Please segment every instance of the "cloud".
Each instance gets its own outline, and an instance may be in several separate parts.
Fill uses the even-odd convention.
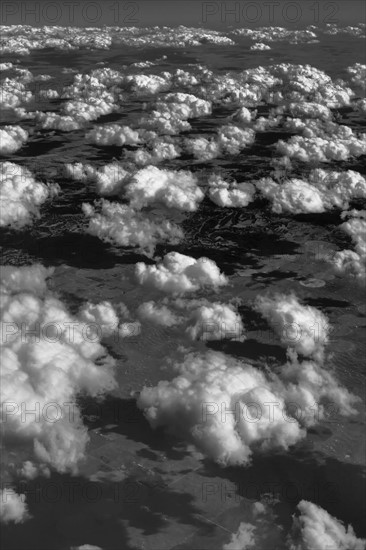
[[[7,524],[12,522],[17,524],[22,523],[29,518],[28,510],[27,506],[25,502],[25,494],[17,494],[14,490],[10,488],[0,489],[0,523]]]
[[[84,203],[82,208],[85,215],[89,220],[88,232],[104,241],[112,243],[118,246],[131,247],[138,247],[149,255],[152,255],[157,244],[163,242],[168,242],[172,244],[177,244],[184,236],[182,229],[175,223],[167,219],[161,220],[161,217],[152,213],[147,213],[134,210],[128,205],[103,200],[95,202],[94,206]]]
[[[153,301],[148,301],[150,302],[145,302],[140,305],[137,310],[137,314],[140,319],[145,322],[153,323],[159,325],[169,327],[174,326],[183,322],[183,318],[178,316],[173,312],[164,304],[161,305],[157,304]]]
[[[264,178],[255,182],[256,187],[264,197],[270,200],[272,204],[272,210],[276,213],[290,212],[294,214],[305,213],[322,213],[335,207],[343,209],[347,209],[351,200],[362,198],[366,198],[366,179],[359,173],[352,170],[348,170],[343,172],[329,171],[321,169],[315,169],[309,172],[307,180],[297,179],[289,179],[280,183],[275,182],[272,178]]]
[[[366,276],[366,211],[362,211],[351,210],[353,211],[343,213],[342,217],[349,216],[349,220],[341,224],[340,228],[350,236],[355,244],[355,250],[344,250],[335,253],[331,260],[337,274],[342,275],[348,275],[355,278],[364,284]]]
[[[49,185],[36,181],[29,170],[17,164],[9,162],[4,162],[0,164],[0,180],[1,188],[0,195],[2,215],[0,223],[1,226],[10,226],[13,228],[19,228],[30,224],[35,217],[40,217],[40,206],[48,200],[57,194],[59,189],[57,185]]]
[[[253,184],[246,182],[242,182],[238,184],[235,180],[230,183],[226,181],[219,175],[214,174],[208,178],[209,188],[209,197],[216,205],[223,207],[244,207],[254,200],[256,189]]]
[[[223,550],[245,550],[249,548],[286,548],[290,550],[365,550],[366,543],[364,539],[357,538],[351,525],[347,527],[339,520],[332,516],[323,508],[309,501],[301,500],[297,506],[298,515],[292,517],[292,522],[287,533],[281,525],[277,516],[274,512],[271,505],[259,500],[245,509],[245,515],[246,521],[240,523],[237,532],[232,534],[230,542],[223,546]]]
[[[220,271],[215,262],[207,258],[200,258],[196,261],[193,257],[186,256],[176,252],[170,252],[164,256],[163,261],[156,265],[149,266],[142,262],[138,262],[135,267],[135,272],[137,280],[140,284],[147,285],[158,289],[168,293],[179,294],[183,294],[189,292],[193,292],[201,288],[210,287],[217,290],[220,286],[228,284],[228,280]]]
[[[107,124],[102,126],[97,126],[86,134],[86,139],[97,145],[108,146],[136,145],[140,143],[143,134],[141,131],[133,129],[128,126],[115,124]]]
[[[140,209],[150,204],[161,203],[168,207],[191,212],[197,210],[199,203],[204,199],[204,194],[197,184],[198,182],[197,177],[188,171],[175,171],[162,169],[152,166],[147,167],[135,173],[126,187],[126,195],[130,200],[130,204],[132,208]]]
[[[313,503],[303,500],[297,506],[300,513],[298,517],[294,519],[293,526],[294,535],[292,540],[290,539],[288,546],[289,550],[318,550],[319,548],[333,550],[365,550],[366,546],[366,540],[357,538],[351,525],[345,527],[342,522],[330,515],[327,511]]]
[[[262,51],[271,50],[271,47],[267,44],[257,42],[251,45],[250,50],[258,51]]]
[[[24,145],[28,139],[28,132],[19,126],[3,126],[0,130],[0,155],[5,155],[13,153],[20,149]]]
[[[77,396],[81,393],[98,399],[116,387],[114,372],[115,362],[100,342],[103,335],[90,326],[89,321],[101,323],[101,328],[110,332],[110,323],[116,319],[110,304],[87,305],[82,308],[80,315],[72,315],[59,298],[47,289],[47,278],[51,276],[52,270],[39,265],[18,268],[8,266],[4,268],[4,282],[1,288],[2,305],[1,314],[3,341],[1,377],[1,401],[4,420],[2,424],[3,443],[9,452],[16,448],[17,461],[7,467],[12,478],[15,474],[32,479],[37,473],[47,475],[50,468],[62,473],[68,472],[76,473],[79,461],[85,457],[85,448],[89,438],[76,402]]]
[[[302,306],[295,295],[282,295],[278,294],[273,297],[259,296],[256,300],[255,307],[269,323],[279,337],[281,342],[285,347],[289,347],[295,349],[299,353],[305,356],[311,356],[321,359],[323,356],[324,348],[328,341],[328,335],[330,330],[330,326],[327,317],[321,312],[315,308],[310,306]]]
[[[66,176],[74,180],[86,183],[90,182],[94,184],[97,193],[104,196],[118,195],[123,189],[126,182],[131,178],[131,173],[123,167],[121,163],[115,160],[114,162],[104,165],[99,168],[94,167],[90,164],[76,163],[74,164],[68,163],[64,165],[64,171]]]
[[[221,353],[210,351],[203,354],[188,354],[182,363],[173,365],[177,376],[169,381],[161,381],[154,387],[143,387],[138,400],[138,405],[153,428],[164,426],[172,433],[192,442],[210,458],[222,465],[248,465],[254,452],[265,452],[275,448],[287,449],[306,436],[305,428],[317,423],[324,415],[321,402],[334,399],[341,414],[348,415],[356,412],[351,405],[358,400],[338,384],[331,374],[312,362],[300,364],[293,360],[274,373],[268,373]],[[318,414],[314,414],[314,405],[319,405]],[[296,398],[296,391],[299,395],[299,402]]]

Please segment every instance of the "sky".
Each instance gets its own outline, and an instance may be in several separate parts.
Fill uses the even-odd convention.
[[[25,0],[4,0],[0,9],[0,21],[2,25],[24,24],[33,26],[48,25],[77,26],[175,26],[180,25],[215,28],[223,30],[233,27],[252,27],[273,25],[299,28],[312,24],[321,26],[327,23],[336,23],[342,25],[350,25],[366,21],[365,0],[298,0],[294,1],[280,0],[245,0],[221,2],[217,1],[185,0],[137,0],[129,1],[107,0],[92,1],[86,0],[39,0],[35,1]]]

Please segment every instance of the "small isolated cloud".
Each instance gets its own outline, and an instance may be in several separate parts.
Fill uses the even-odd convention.
[[[200,258],[197,260],[191,257],[175,252],[171,252],[166,254],[162,262],[155,265],[147,265],[141,261],[137,263],[135,269],[136,278],[139,284],[147,285],[169,293],[183,294],[189,292],[193,292],[201,288],[208,287],[216,289],[224,285],[228,284],[228,280],[220,271],[215,262],[207,258]]]
[[[225,181],[220,175],[213,175],[208,178],[209,188],[209,197],[216,205],[223,207],[245,207],[254,200],[256,189],[254,185],[250,183],[244,182],[238,184],[236,181],[230,182]]]
[[[278,335],[282,344],[286,347],[292,348],[304,356],[311,356],[321,359],[323,355],[325,345],[327,344],[330,327],[327,317],[321,312],[314,307],[301,305],[295,295],[276,295],[273,297],[259,296],[256,300],[256,308],[263,316]]]
[[[4,489],[0,489],[0,522],[4,524],[13,523],[22,523],[28,519],[29,517],[27,504],[25,502],[25,494],[17,494],[13,489],[9,488]]]

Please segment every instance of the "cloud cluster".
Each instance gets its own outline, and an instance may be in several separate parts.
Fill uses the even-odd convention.
[[[174,298],[169,301],[165,299],[158,303],[151,301],[142,303],[137,310],[137,314],[141,321],[167,327],[178,327],[179,335],[186,334],[189,339],[193,341],[197,340],[210,341],[215,340],[230,339],[238,341],[244,341],[245,337],[242,319],[235,306],[231,304],[225,304],[218,302],[210,302],[204,299],[190,299]]]
[[[10,226],[13,228],[19,228],[31,223],[32,219],[40,216],[40,206],[58,193],[59,187],[54,184],[47,185],[41,182],[36,181],[34,177],[29,170],[17,164],[9,162],[4,162],[0,164],[0,183],[1,187],[0,194],[1,209],[2,213],[0,224],[2,226]]]
[[[228,284],[228,280],[220,271],[215,262],[207,258],[200,258],[197,260],[191,257],[175,252],[170,252],[164,256],[163,261],[155,265],[147,265],[142,262],[138,262],[135,267],[135,272],[136,278],[139,284],[146,285],[160,290],[167,293],[178,294],[184,294],[188,292],[193,292],[205,287],[217,289],[221,286]]]
[[[256,187],[264,197],[270,200],[272,204],[272,210],[276,213],[290,212],[294,214],[305,213],[322,213],[335,207],[341,209],[347,209],[351,200],[363,198],[366,198],[366,179],[359,173],[352,170],[348,170],[343,172],[329,171],[321,169],[311,170],[306,180],[296,178],[287,180],[281,183],[276,182],[270,178],[264,178],[255,182]]]
[[[240,523],[237,532],[232,534],[230,541],[223,546],[223,550],[245,550],[251,548],[269,548],[271,544],[273,548],[282,548],[290,550],[341,550],[365,550],[366,543],[364,539],[357,538],[351,524],[347,527],[339,520],[331,515],[323,508],[309,501],[301,500],[297,506],[297,515],[293,516],[291,525],[287,534],[279,524],[278,518],[274,512],[271,505],[262,501],[255,502],[246,512],[246,521]]]
[[[184,149],[189,153],[202,162],[210,160],[224,154],[238,155],[242,149],[253,143],[255,139],[255,131],[251,128],[242,128],[233,124],[220,126],[216,136],[212,138],[199,137],[197,138],[186,138],[184,141]]]
[[[209,457],[222,465],[248,465],[254,451],[268,451],[274,448],[287,449],[306,436],[306,427],[313,425],[325,415],[322,406],[314,415],[314,407],[330,398],[337,405],[341,414],[348,415],[355,412],[353,404],[358,400],[337,383],[333,375],[311,360],[300,365],[294,357],[276,373],[265,374],[265,372],[221,353],[210,351],[203,354],[188,354],[182,363],[173,366],[178,375],[170,381],[161,381],[154,387],[144,387],[138,399],[138,404],[152,427],[164,426],[174,434],[178,434],[194,444]]]
[[[17,465],[19,475],[32,478],[39,473],[47,474],[49,467],[59,472],[76,472],[78,463],[83,458],[88,438],[87,429],[83,424],[76,400],[79,393],[98,398],[115,388],[114,369],[115,363],[100,342],[100,338],[110,334],[112,324],[118,320],[111,304],[85,305],[79,315],[71,315],[64,304],[47,288],[47,278],[52,274],[51,270],[38,265],[27,267],[5,267],[1,293],[1,321],[3,338],[1,380],[1,403],[5,418],[2,426],[5,449],[16,445],[18,461],[26,461]]]
[[[277,152],[288,157],[297,159],[306,162],[312,162],[316,163],[323,162],[328,162],[334,160],[346,160],[351,157],[358,157],[366,154],[366,134],[355,135],[350,127],[344,126],[334,125],[333,128],[335,130],[332,134],[329,127],[329,134],[320,129],[316,129],[316,132],[311,131],[308,123],[301,123],[306,129],[305,133],[311,134],[310,137],[294,135],[286,142],[281,140],[277,143],[276,148]],[[315,135],[320,133],[321,136]]]

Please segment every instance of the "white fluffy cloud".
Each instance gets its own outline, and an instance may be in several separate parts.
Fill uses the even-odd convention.
[[[77,394],[82,393],[97,398],[115,388],[114,370],[115,362],[100,342],[103,332],[110,334],[111,326],[116,317],[110,304],[93,306],[89,304],[84,307],[80,316],[71,315],[63,303],[47,288],[46,279],[52,274],[52,270],[36,265],[22,268],[4,267],[4,282],[1,288],[1,321],[3,338],[1,380],[1,401],[5,419],[2,425],[4,446],[11,451],[15,444],[20,462],[26,457],[26,461],[17,465],[22,476],[33,478],[36,472],[46,474],[51,467],[59,472],[76,472],[78,463],[84,456],[85,447],[89,438],[76,402]],[[95,331],[95,323],[100,325],[100,331]]]
[[[209,197],[216,205],[224,207],[244,207],[254,200],[256,189],[253,184],[245,182],[238,183],[235,181],[229,183],[220,176],[214,174],[208,178],[209,188]]]
[[[126,182],[131,176],[130,172],[126,170],[120,162],[115,161],[98,168],[96,168],[89,164],[77,163],[73,164],[69,163],[65,164],[64,168],[66,176],[74,180],[85,183],[89,182],[93,183],[98,194],[105,196],[118,195],[123,189]]]
[[[348,221],[343,223],[340,227],[350,236],[355,244],[355,250],[345,250],[336,252],[331,261],[334,265],[335,269],[338,274],[346,274],[357,278],[362,282],[364,282],[366,277],[366,211],[361,211],[351,210],[353,211],[343,213],[342,217],[351,217]]]
[[[45,201],[58,193],[58,185],[49,185],[36,181],[29,170],[19,165],[9,162],[0,163],[0,197],[2,214],[0,224],[2,226],[10,226],[16,228],[22,227],[31,223],[33,217],[40,217],[40,207]]]
[[[164,256],[163,261],[156,265],[147,265],[141,261],[137,263],[135,269],[136,278],[140,284],[151,286],[168,293],[179,294],[183,294],[189,292],[193,292],[201,288],[208,287],[216,289],[223,285],[228,284],[228,280],[220,271],[215,262],[207,258],[200,258],[197,260],[191,257],[175,252],[170,252]]]
[[[161,242],[168,242],[176,245],[184,236],[183,232],[179,226],[167,219],[161,220],[162,218],[151,213],[145,213],[135,210],[128,205],[121,204],[104,200],[95,203],[94,208],[92,205],[84,203],[82,208],[85,215],[89,219],[89,223],[87,231],[105,241],[110,242],[119,246],[132,247],[139,247],[146,253],[150,255],[154,252],[156,245]]]
[[[294,524],[293,529],[298,533],[293,535],[294,540],[289,543],[289,550],[318,550],[319,548],[333,550],[365,550],[366,546],[366,540],[357,538],[351,525],[345,527],[343,523],[331,515],[324,509],[309,501],[301,500],[297,507],[300,513],[298,517],[294,519]]]
[[[328,341],[328,337],[330,326],[327,317],[314,307],[301,305],[295,295],[278,295],[271,297],[259,296],[256,301],[256,308],[264,317],[279,336],[281,341],[284,346],[293,348],[299,353],[305,356],[313,356],[317,358],[322,358],[325,345]]]
[[[289,179],[281,183],[276,183],[272,178],[264,178],[255,182],[255,185],[264,197],[268,199],[272,202],[272,210],[277,213],[288,212],[296,214],[301,213],[320,213],[335,207],[345,209],[349,208],[349,202],[353,199],[366,198],[366,179],[360,174],[352,170],[342,172],[328,171],[321,169],[314,169],[309,174],[307,180],[297,179]]]
[[[126,187],[126,195],[130,200],[131,207],[139,209],[153,203],[162,203],[171,208],[188,211],[195,211],[204,197],[204,194],[197,184],[197,178],[190,171],[175,171],[160,169],[153,166],[147,166],[147,167],[135,173]]]
[[[320,404],[323,399],[330,399],[338,405],[341,414],[348,415],[355,412],[352,406],[357,399],[338,384],[331,374],[312,362],[301,365],[295,361],[287,364],[277,374],[265,375],[264,371],[220,353],[210,351],[202,355],[188,354],[183,363],[174,365],[177,375],[172,381],[161,381],[154,387],[144,387],[138,399],[138,403],[152,427],[164,426],[174,434],[178,434],[194,444],[209,457],[223,465],[243,465],[248,464],[255,449],[265,451],[275,448],[287,449],[306,436],[305,427],[315,424],[325,414],[321,408],[314,415],[314,404]],[[299,404],[294,414],[294,403]],[[298,390],[299,403],[295,398]]]
[[[97,126],[86,134],[86,139],[98,145],[107,146],[112,146],[135,145],[139,144],[141,139],[141,131],[135,130],[128,126],[115,124],[107,124],[105,125]]]
[[[17,494],[13,489],[9,488],[0,489],[0,522],[4,524],[13,523],[22,523],[29,518],[27,507],[24,494]]]
[[[26,142],[28,138],[28,132],[19,126],[5,126],[0,129],[0,155],[4,155],[13,153],[20,149]]]
[[[89,326],[91,332],[95,333],[99,338],[106,337],[113,335],[122,337],[135,336],[140,333],[140,323],[137,321],[129,323],[120,323],[120,318],[114,306],[109,301],[106,301],[95,304],[88,302],[79,310],[79,318]],[[118,306],[125,318],[129,318],[129,312],[125,305],[121,303]]]
[[[279,519],[273,510],[271,505],[262,501],[255,502],[245,513],[246,521],[240,523],[237,532],[232,534],[230,542],[223,546],[223,550],[245,550],[251,548],[282,548],[292,550],[365,550],[366,543],[364,539],[357,538],[351,524],[347,527],[339,520],[331,515],[323,508],[309,501],[301,500],[297,506],[297,515],[293,517],[291,526],[287,534],[280,524]]]

